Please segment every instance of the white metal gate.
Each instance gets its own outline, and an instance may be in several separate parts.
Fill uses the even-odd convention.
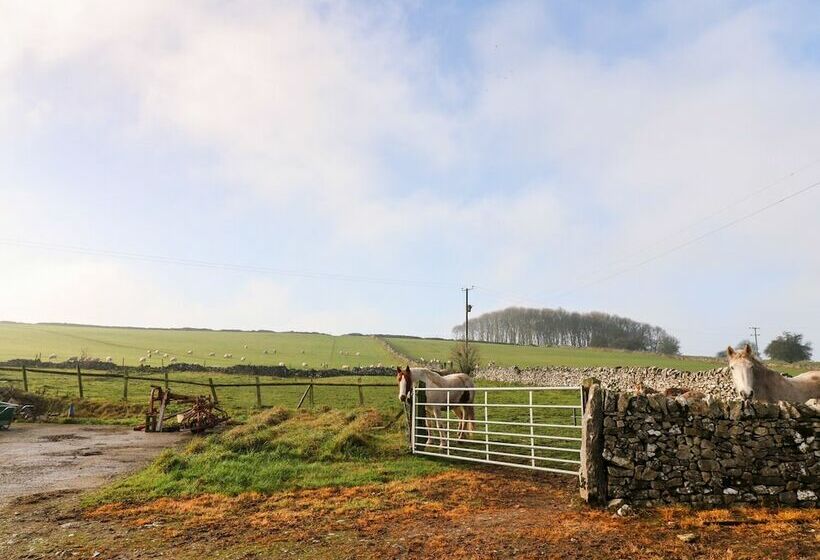
[[[580,463],[582,400],[582,388],[577,387],[475,387],[475,398],[472,404],[450,403],[448,392],[445,411],[436,419],[430,407],[426,407],[427,396],[434,391],[453,391],[445,388],[419,387],[414,389],[411,410],[411,449],[414,454],[529,469],[577,476]],[[450,408],[455,406],[472,407],[475,412],[474,428],[459,439],[460,420]]]

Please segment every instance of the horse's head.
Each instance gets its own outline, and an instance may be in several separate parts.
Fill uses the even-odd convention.
[[[753,372],[755,360],[753,354],[751,346],[747,343],[742,350],[736,351],[730,346],[727,349],[727,355],[734,385],[740,397],[744,399],[752,399],[754,394],[753,381]]]
[[[396,377],[399,387],[399,400],[404,403],[409,397],[409,395],[412,390],[412,374],[408,365],[404,370],[401,367],[397,367],[397,373]]]

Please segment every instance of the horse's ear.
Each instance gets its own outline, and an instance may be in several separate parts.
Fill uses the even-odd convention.
[[[402,368],[399,366],[397,366],[396,369],[398,374],[401,374],[402,372]]]
[[[731,345],[727,347],[727,356],[731,358],[732,357],[734,356],[736,352],[735,351],[732,347]]]
[[[752,353],[752,348],[748,342],[745,346],[743,351],[744,355],[749,356],[751,356],[753,352]]]
[[[410,374],[408,373],[410,373],[410,368],[408,364],[406,367],[406,373]]]

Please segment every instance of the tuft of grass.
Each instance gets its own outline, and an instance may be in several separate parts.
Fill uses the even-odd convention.
[[[379,411],[366,409],[347,411],[327,409],[310,412],[276,408],[252,416],[247,423],[219,434],[196,439],[181,450],[166,450],[145,469],[113,484],[87,497],[84,504],[91,505],[113,502],[141,502],[164,496],[175,497],[212,493],[230,495],[252,492],[266,494],[287,489],[332,486],[354,486],[429,475],[449,469],[453,466],[408,455],[401,426],[389,431],[373,430],[387,421]]]

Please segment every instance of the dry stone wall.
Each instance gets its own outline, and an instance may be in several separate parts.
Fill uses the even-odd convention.
[[[683,388],[700,391],[705,394],[727,399],[736,397],[728,368],[692,372],[667,368],[646,367],[584,368],[569,368],[559,367],[520,369],[514,368],[482,368],[475,374],[475,378],[495,381],[536,386],[567,386],[580,385],[584,379],[593,378],[600,380],[602,388],[619,391],[634,391],[636,384],[640,383],[662,392],[670,388]]]
[[[703,506],[718,506],[739,503],[817,507],[820,494],[820,403],[816,399],[804,404],[779,403],[773,404],[744,401],[723,401],[710,398],[704,399],[667,398],[662,395],[636,395],[603,390],[603,465],[605,469],[607,498],[616,505],[622,500],[640,506],[683,502]]]

